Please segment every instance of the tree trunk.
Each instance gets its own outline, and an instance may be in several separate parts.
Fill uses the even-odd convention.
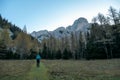
[[[108,60],[109,57],[107,48],[105,42],[104,43],[104,47],[107,58]]]

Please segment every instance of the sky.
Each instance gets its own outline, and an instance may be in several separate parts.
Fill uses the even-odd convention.
[[[104,14],[106,15],[108,14],[108,10],[110,6],[111,6],[119,10],[120,8],[120,0],[0,0],[0,13],[4,19],[5,18],[8,19],[9,22],[11,22],[16,25],[22,29],[26,25],[28,33],[30,33],[33,31],[45,30],[46,29],[50,31],[51,31],[61,26],[66,27],[73,24],[74,21],[79,18],[82,17],[86,18],[89,21],[87,22],[91,22],[92,18],[96,16],[99,12]]]

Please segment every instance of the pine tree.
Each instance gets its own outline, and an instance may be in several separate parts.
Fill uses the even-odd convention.
[[[23,29],[23,32],[26,33],[27,33],[27,31],[26,24]]]

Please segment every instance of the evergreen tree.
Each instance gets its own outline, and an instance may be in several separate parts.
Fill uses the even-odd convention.
[[[61,51],[59,49],[56,53],[56,59],[61,59],[62,58]]]
[[[65,48],[63,52],[63,57],[61,58],[65,59],[69,59],[69,54],[67,49]]]

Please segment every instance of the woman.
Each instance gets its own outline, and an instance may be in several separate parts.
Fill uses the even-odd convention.
[[[37,67],[41,66],[38,64],[40,64],[40,60],[41,58],[39,54],[36,55],[36,59],[37,65],[36,63]]]

